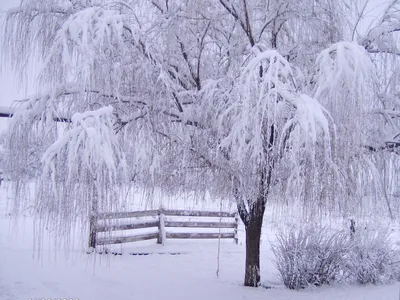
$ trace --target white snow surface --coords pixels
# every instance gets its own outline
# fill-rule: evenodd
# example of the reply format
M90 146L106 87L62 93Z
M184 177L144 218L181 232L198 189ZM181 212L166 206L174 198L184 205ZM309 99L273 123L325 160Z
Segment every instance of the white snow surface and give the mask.
M50 242L45 238L40 258L34 257L33 244L32 219L27 212L16 227L10 214L10 194L3 184L0 188L0 300L50 299L109 300L154 300L158 299L177 300L261 299L282 300L287 299L314 300L321 299L332 300L345 299L358 300L399 299L399 284L358 286L336 285L298 291L291 291L284 287L271 260L273 256L269 241L275 237L271 229L271 223L266 220L262 238L261 265L261 274L264 285L272 288L248 288L243 286L245 252L242 227L239 231L239 245L235 245L232 240L224 240L221 245L220 277L216 277L217 255L217 241L202 240L198 241L185 241L167 240L165 246L157 245L155 240L140 244L133 243L112 247L123 255L85 254L85 245L78 243L66 259L65 254L60 251L56 253ZM138 253L150 253L150 255L128 255L133 252ZM162 254L180 252L180 255ZM78 236L77 241L83 241ZM217 205L209 210L214 210Z

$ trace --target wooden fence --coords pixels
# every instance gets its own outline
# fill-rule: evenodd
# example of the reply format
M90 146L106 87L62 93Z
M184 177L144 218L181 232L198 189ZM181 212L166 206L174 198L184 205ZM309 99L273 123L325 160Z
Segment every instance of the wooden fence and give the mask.
M113 213L101 213L90 217L90 226L89 247L95 248L98 245L117 244L121 243L141 241L153 239L157 239L157 244L164 244L166 239L202 239L233 238L236 244L238 243L238 225L239 221L237 213L221 212L199 211L175 210L161 210L137 211ZM144 228L158 228L156 233L132 234L131 236L115 237L107 237L99 238L97 233L138 229ZM232 229L231 232L216 233L206 232L168 232L167 228L197 228ZM105 225L107 221L132 218L139 218L141 217L155 217L155 220L140 220L128 223L115 225ZM179 217L198 217L215 219L212 221L196 221L168 220L168 216ZM103 221L103 225L98 223Z

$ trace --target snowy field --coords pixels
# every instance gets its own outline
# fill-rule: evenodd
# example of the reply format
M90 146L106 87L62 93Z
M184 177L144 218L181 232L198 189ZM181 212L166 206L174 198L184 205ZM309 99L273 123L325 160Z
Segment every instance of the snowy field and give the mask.
M17 227L13 225L7 202L7 191L3 185L0 189L0 300L50 299L109 300L153 300L158 299L173 300L266 299L326 299L330 300L343 299L355 300L368 299L399 299L400 284L376 286L353 286L339 285L296 291L290 291L284 287L271 260L273 256L269 242L275 236L271 229L271 222L266 222L262 240L261 271L263 285L272 288L247 288L242 286L244 266L244 251L243 228L240 232L239 245L235 245L232 240L222 241L221 248L220 275L216 276L217 262L217 241L168 241L165 246L156 245L155 240L144 243L125 244L113 248L124 254L118 256L86 254L84 250L86 245L84 239L77 238L67 258L62 251L54 252L54 247L45 239L40 258L34 256L33 222L29 215L23 217ZM152 253L149 255L129 255L133 253ZM176 255L171 255L166 253L181 253ZM192 204L192 208L200 208Z

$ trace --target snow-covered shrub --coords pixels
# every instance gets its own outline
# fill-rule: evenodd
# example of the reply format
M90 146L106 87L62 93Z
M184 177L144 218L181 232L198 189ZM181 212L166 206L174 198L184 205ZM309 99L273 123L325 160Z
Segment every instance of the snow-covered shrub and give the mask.
M345 254L348 250L349 245L348 234L341 231L334 231L326 227L318 228L308 226L298 230L292 229L287 232L281 232L277 234L277 241L272 245L272 249L275 255L275 264L286 287L290 289L299 289L311 286L318 286L324 284L328 284L336 280L341 273L342 267L345 263Z
M350 280L357 282L361 284L366 284L370 283L374 284L385 283L390 281L399 277L400 271L397 262L398 252L394 250L393 244L391 243L388 231L382 229L374 231L366 229L356 232L351 243L351 250L347 257L347 270Z

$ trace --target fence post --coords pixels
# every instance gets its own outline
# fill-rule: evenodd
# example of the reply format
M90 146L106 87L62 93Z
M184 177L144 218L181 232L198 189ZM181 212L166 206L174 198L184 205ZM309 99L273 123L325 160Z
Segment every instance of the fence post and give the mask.
M163 213L163 209L160 209L158 214L159 218L158 232L158 236L157 243L158 244L164 245L166 239L165 224L165 216Z
M89 222L89 248L93 248L93 250L96 246L96 227L97 219L95 215L91 214L90 213Z
M236 213L235 218L234 236L234 240L235 244L238 244L238 231L239 221L239 217L238 213Z
M95 249L96 245L97 232L96 231L98 215L98 204L97 193L95 192L94 193L94 195L92 199L91 211L89 217L89 248ZM96 190L95 189L94 187L94 191Z

